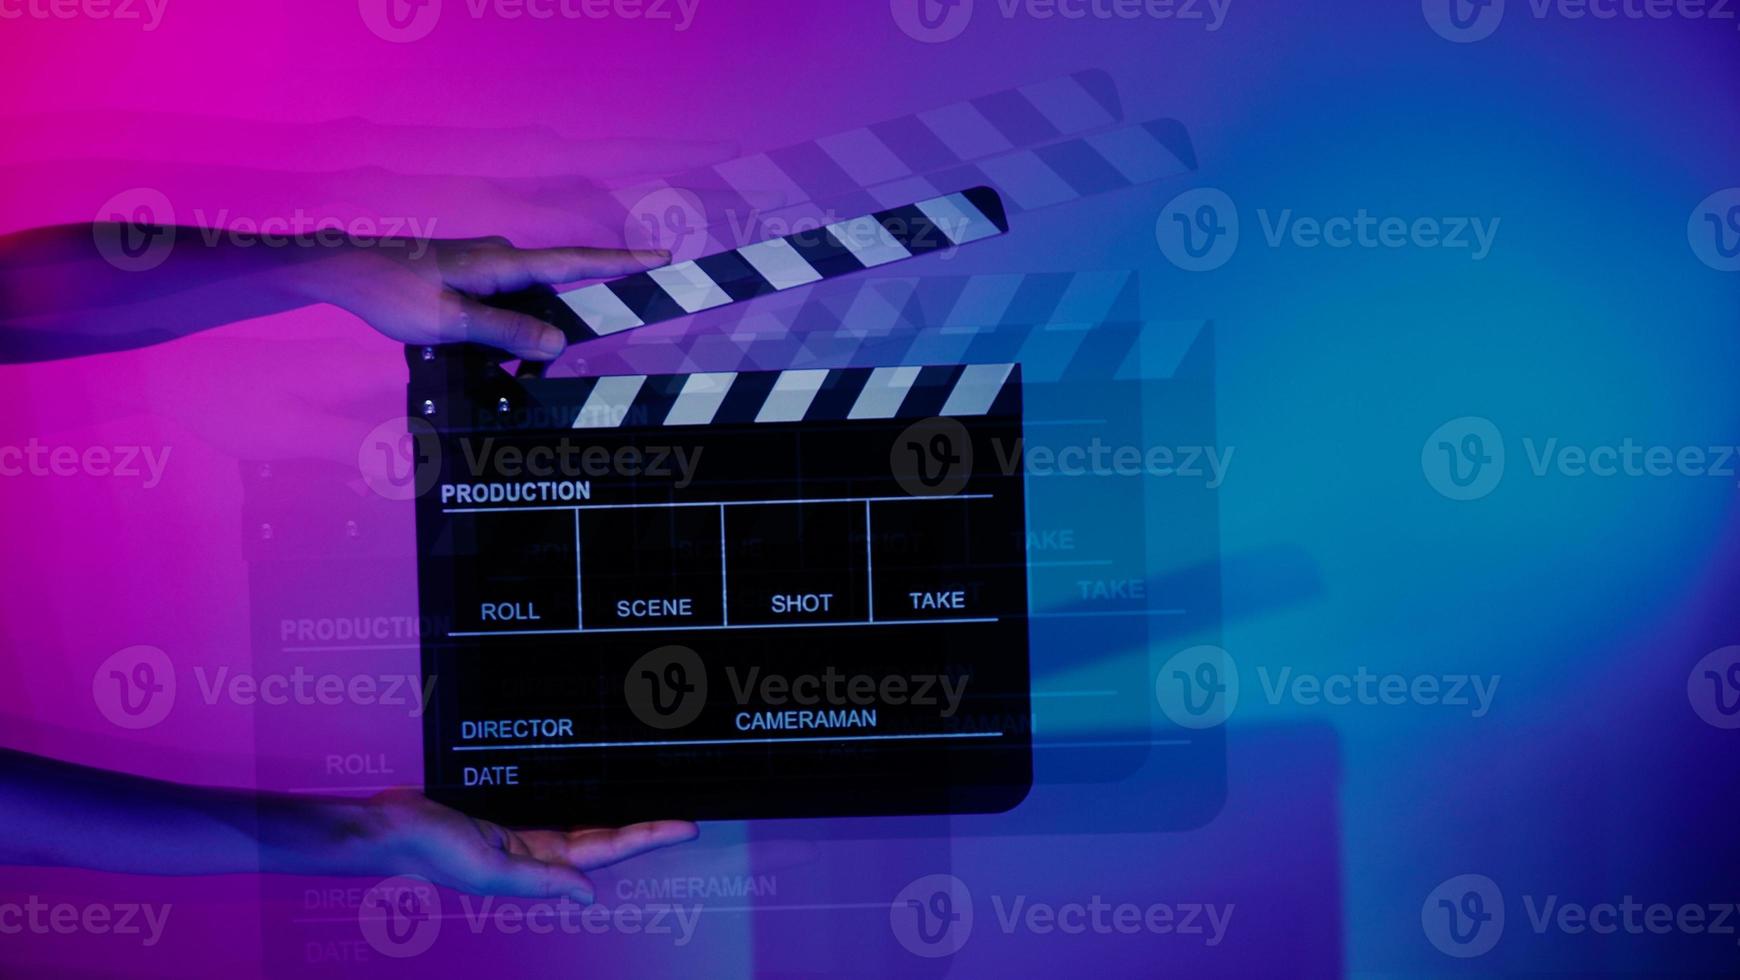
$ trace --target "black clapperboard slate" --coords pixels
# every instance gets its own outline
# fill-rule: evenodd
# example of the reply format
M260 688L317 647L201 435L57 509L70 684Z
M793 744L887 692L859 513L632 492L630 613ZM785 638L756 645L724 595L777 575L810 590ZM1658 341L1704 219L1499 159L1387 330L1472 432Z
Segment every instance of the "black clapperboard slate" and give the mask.
M1021 802L1032 783L1023 467L1002 465L1022 437L1021 370L1013 363L564 378L512 375L485 352L462 346L410 349L409 408L424 467L417 500L419 604L426 621L452 624L422 636L422 673L435 684L423 727L427 794L474 815L516 825L608 823L660 818L733 819L1000 812ZM1008 228L1001 201L989 188L977 188L564 293L520 294L504 303L557 321L576 342L1000 234Z

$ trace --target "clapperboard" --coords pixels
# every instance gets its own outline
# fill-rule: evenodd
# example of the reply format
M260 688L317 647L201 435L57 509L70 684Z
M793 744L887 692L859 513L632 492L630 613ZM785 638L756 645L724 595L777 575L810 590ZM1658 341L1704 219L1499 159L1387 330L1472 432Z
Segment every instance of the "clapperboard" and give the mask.
M473 350L412 348L410 403L430 465L417 502L420 606L452 627L422 637L422 667L434 693L424 720L425 788L434 799L507 823L995 812L1019 803L1031 786L1024 489L1020 465L996 465L1021 450L1022 368L1006 362L560 378L513 376ZM598 337L995 236L1008 228L1000 198L978 187L560 294L570 336Z

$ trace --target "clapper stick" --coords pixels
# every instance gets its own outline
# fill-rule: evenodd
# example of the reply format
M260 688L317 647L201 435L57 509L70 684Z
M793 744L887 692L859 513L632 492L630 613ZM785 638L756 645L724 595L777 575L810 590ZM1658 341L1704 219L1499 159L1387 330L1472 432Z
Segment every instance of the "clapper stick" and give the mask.
M981 186L896 207L560 293L545 287L482 298L485 302L541 318L563 329L570 345L835 278L1003 234L1009 229L1005 207L996 190ZM529 361L521 364L521 376L540 376L546 365Z

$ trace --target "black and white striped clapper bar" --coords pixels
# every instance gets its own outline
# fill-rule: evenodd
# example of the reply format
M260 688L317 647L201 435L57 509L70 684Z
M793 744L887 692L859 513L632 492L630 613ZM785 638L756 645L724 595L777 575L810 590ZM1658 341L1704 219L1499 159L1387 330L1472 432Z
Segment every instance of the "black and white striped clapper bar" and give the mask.
M608 376L573 380L573 396L583 395L572 422L572 429L620 428L627 426L699 426L752 423L815 422L1005 414L1014 394L1004 397L1017 370L1013 363L828 369L793 369L765 372L712 372L671 375Z
M1001 198L989 187L978 187L829 224L562 293L559 298L579 319L585 329L570 341L600 337L896 262L905 258L948 249L1005 233L1009 226Z

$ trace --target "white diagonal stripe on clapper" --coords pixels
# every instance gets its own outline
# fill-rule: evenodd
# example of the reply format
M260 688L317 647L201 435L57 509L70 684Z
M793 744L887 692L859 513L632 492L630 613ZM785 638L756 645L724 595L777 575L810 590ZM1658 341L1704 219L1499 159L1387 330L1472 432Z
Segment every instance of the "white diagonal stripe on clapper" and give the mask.
M572 428L607 428L619 426L647 378L643 375L604 377L599 379L574 421Z

